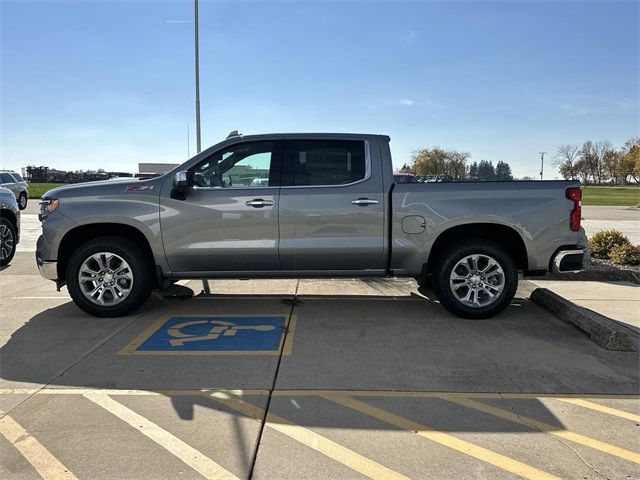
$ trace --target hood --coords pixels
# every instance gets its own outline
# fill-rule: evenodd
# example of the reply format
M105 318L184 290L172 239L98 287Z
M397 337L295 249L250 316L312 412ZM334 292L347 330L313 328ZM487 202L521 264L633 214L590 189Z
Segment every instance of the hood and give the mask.
M61 198L75 196L93 195L98 192L119 192L124 191L123 184L154 184L161 177L157 177L152 179L142 180L138 178L130 178L125 177L121 178L116 178L108 180L103 180L70 184L59 186L46 192L41 198Z

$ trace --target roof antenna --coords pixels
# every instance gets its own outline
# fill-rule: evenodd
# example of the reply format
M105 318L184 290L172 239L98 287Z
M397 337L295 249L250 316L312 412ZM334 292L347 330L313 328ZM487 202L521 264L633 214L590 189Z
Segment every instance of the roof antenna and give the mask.
M227 137L227 139L234 137L240 136L238 130L233 130L235 131L231 131Z

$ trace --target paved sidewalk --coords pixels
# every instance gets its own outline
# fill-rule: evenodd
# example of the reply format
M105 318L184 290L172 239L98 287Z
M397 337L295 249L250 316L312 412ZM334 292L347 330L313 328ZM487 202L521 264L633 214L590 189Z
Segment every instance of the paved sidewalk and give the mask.
M539 287L548 289L582 307L589 309L614 320L621 322L636 329L640 329L640 285L628 282L567 281L534 280L530 282Z

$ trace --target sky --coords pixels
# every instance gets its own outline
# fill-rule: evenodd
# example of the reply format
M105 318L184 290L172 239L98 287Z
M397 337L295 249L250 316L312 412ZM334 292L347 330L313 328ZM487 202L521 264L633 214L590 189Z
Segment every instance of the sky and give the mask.
M517 176L539 176L540 152L546 151L545 180L558 177L550 164L559 144L608 139L615 147L640 134L639 85L640 41L639 37L640 1L409 1L263 1L259 2L200 0L200 37L202 148L215 144L236 129L245 134L276 132L353 132L389 134L395 167L409 162L415 149L437 146L469 152L473 160L507 161ZM193 1L0 1L0 168L17 169L30 165L44 165L61 170L94 169L136 172L138 162L180 163L195 153Z

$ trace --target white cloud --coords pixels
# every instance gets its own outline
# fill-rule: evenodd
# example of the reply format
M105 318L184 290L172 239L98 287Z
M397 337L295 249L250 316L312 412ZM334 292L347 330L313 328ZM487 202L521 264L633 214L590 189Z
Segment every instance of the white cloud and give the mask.
M384 102L383 102L385 106L401 106L410 107L415 105L415 104L414 100L405 98L406 99L402 99L388 100Z

